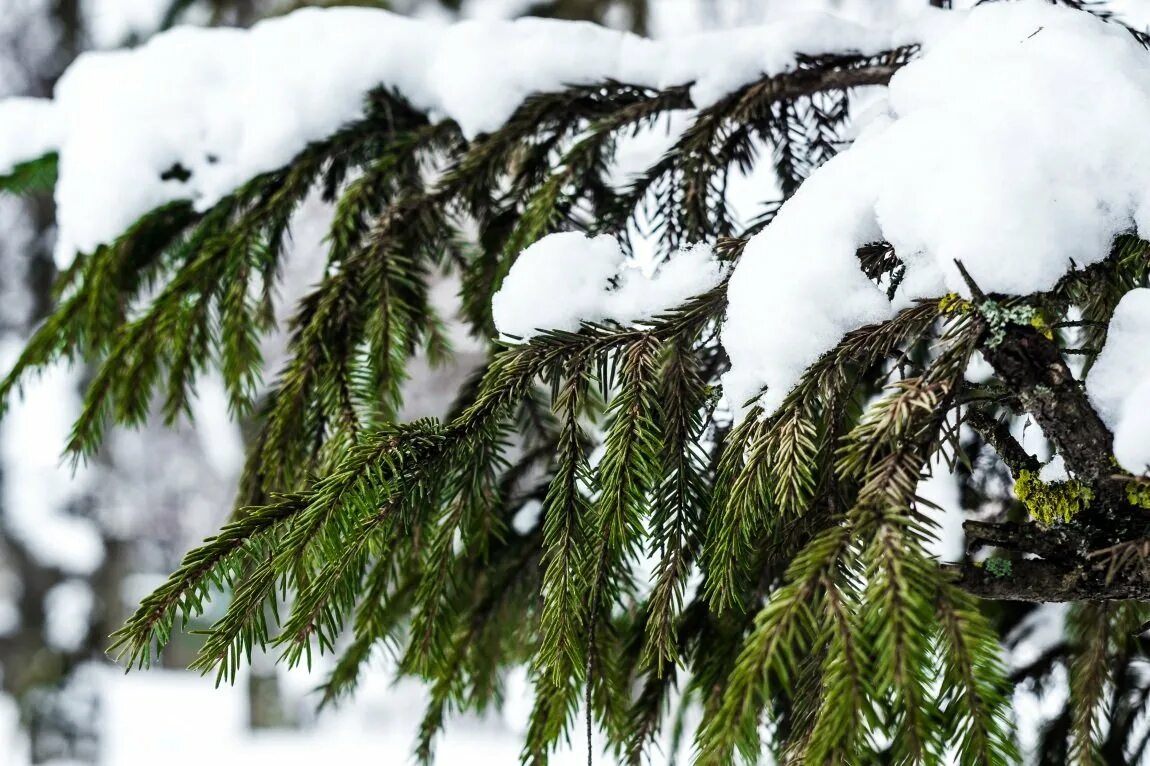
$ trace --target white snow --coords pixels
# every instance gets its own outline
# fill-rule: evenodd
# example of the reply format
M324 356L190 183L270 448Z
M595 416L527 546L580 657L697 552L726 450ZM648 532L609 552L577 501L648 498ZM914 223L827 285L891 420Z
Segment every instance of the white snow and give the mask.
M49 145L29 146L0 128L0 158L27 161L55 147L60 153L58 261L66 264L74 254L111 241L148 210L174 199L190 199L205 209L254 175L281 167L309 142L329 136L342 124L361 116L364 94L380 85L394 88L431 115L455 119L468 137L499 128L528 93L611 79L656 87L693 82L692 97L701 108L753 78L786 70L800 52L878 51L915 39L915 23L889 28L869 28L824 14L793 15L770 25L652 40L590 24L531 19L513 21L473 20L450 25L363 8L310 9L258 23L252 30L179 28L157 36L135 50L84 53L57 85L53 107L63 132ZM177 163L193 174L188 181L161 181L160 176Z
M1069 473L1065 465L1064 458L1060 455L1055 455L1050 461L1043 465L1039 472L1039 480L1046 483L1064 481L1070 478Z
M90 474L81 468L72 481L60 477L68 472L60 457L61 447L66 444L71 425L80 412L76 398L77 374L59 365L51 368L26 388L23 398L13 401L0 424L0 458L4 467L4 479L0 499L4 506L8 531L19 539L36 559L72 574L90 574L103 560L104 548L97 525L93 520L69 513L68 505L81 496L90 482ZM6 341L0 344L0 360L8 370L18 350L16 343Z
M1086 383L1088 395L1100 416L1114 434L1114 454L1120 465L1133 473L1145 473L1150 467L1150 356L1147 352L1147 344L1150 337L1150 289L1142 288L1129 291L1120 301L1111 320L1105 345L1089 373Z
M276 763L285 766L310 766L316 763L412 764L411 752L427 698L426 687L409 679L391 684L388 670L380 661L350 703L314 715L317 698L313 691L324 675L297 670L279 673L286 707L302 719L301 729L253 731L248 728L247 672L243 670L236 685L215 687L211 679L192 673L159 669L125 674L116 668L88 664L81 669L82 681L101 692L100 706L93 711L101 737L101 762L118 766L150 766L160 760L166 766L199 766L206 763L227 766ZM484 717L453 715L436 746L436 764L517 764L533 695L523 670L513 670L506 676L504 710ZM17 727L18 710L8 697L0 696L0 761L13 766L28 765L27 746ZM585 742L577 738L559 745L550 762L559 766L587 763ZM603 751L602 739L596 735L596 763L610 766L618 761ZM677 753L682 763L689 758L690 736ZM197 726L187 725L192 716Z
M589 238L578 231L550 234L529 247L519 255L492 302L493 317L500 334L510 338L529 339L544 330L578 330L582 322L610 321L626 324L650 318L714 287L722 278L725 269L705 244L684 248L648 277L630 263L615 237L604 235Z
M79 579L69 579L53 587L47 594L45 601L45 633L48 644L55 648L67 651L75 650L81 646L90 628L90 618L94 602L94 597L91 589L87 583Z
M159 27L171 3L163 3L156 0L82 0L81 5L86 29L92 45L97 48L109 48L124 45L133 35L145 37Z
M887 318L916 298L968 292L954 262L960 260L985 292L1026 294L1050 288L1073 263L1082 266L1105 258L1114 235L1133 228L1150 233L1150 134L1141 128L1150 122L1150 64L1145 51L1123 30L1080 12L1034 0L978 6L928 46L925 55L896 74L889 87L889 115L875 119L852 146L814 173L768 227L751 241L731 280L729 315L721 337L733 364L724 382L729 403L737 407L767 388L760 404L772 413L808 366L850 329ZM890 241L908 269L894 302L862 275L854 256L857 246L876 240Z
M926 540L924 546L930 555L944 562L961 561L965 552L965 536L962 525L965 520L963 510L959 477L950 471L944 453L940 452L932 458L930 475L920 480L915 495L928 502L919 504L918 511L932 523L932 533Z
M52 152L60 143L62 132L53 103L46 99L20 97L0 100L0 175L6 175L23 162L36 159Z

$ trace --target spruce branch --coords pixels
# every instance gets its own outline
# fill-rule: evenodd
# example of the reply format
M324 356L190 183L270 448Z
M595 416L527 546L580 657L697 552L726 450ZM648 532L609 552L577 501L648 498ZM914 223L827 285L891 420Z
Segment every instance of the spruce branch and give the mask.
M945 684L942 712L946 725L945 738L947 742L958 742L956 750L962 762L973 764L1018 761L1019 754L1010 733L1009 708L1009 689L998 639L986 616L980 612L973 598L951 585L944 585L939 594L940 633L944 648L943 661Z
M661 454L662 475L655 495L648 533L648 555L658 556L654 585L647 605L648 619L642 663L653 666L657 675L662 676L677 660L677 623L682 609L687 577L698 554L703 532L700 510L706 507L710 491L705 454L701 445L706 389L688 338L667 343L660 376L659 399L662 404L662 432L664 443Z
M1070 667L1070 689L1074 702L1069 757L1075 763L1089 764L1103 762L1099 746L1103 735L1103 724L1106 717L1106 687L1110 678L1110 632L1113 607L1108 604L1089 604L1075 607L1068 618L1068 623L1078 647Z
M580 704L616 756L639 764L668 725L677 745L691 709L704 713L694 741L697 763L757 762L768 749L783 762L1014 762L999 630L1022 611L982 612L975 597L1035 600L1149 599L1148 528L1112 467L1112 440L1065 360L1078 350L1087 371L1121 295L1148 280L1147 242L1124 234L1103 262L1072 272L1046 293L1020 298L986 295L960 266L979 302L1034 302L1050 321L1039 329L992 321L988 310L956 310L952 299L918 301L881 323L851 330L811 365L774 414L753 408L740 419L719 398L729 361L719 341L727 307L725 282L654 318L623 325L608 321L489 343L483 368L464 381L447 417L397 424L411 361L449 358L448 317L437 311L431 287L441 273L459 278L461 314L475 336L494 338L491 302L521 251L552 231L615 234L627 250L632 230L655 237L659 259L688 242L713 242L719 260L737 262L749 234L766 226L782 200L769 201L758 220L738 222L727 198L732 178L770 162L784 200L843 146L854 88L884 84L918 51L910 46L872 55L799 56L792 66L695 111L688 83L657 89L606 81L530 95L501 128L472 139L383 89L370 93L362 117L201 212L181 201L147 214L115 243L79 257L59 284L60 306L35 335L0 391L5 402L27 376L61 359L97 363L69 449L79 457L98 451L107 425L183 416L205 370L219 368L234 416L259 410L237 510L218 534L197 547L115 636L114 649L132 665L150 664L180 622L199 616L221 591L229 598L193 666L229 681L254 650L274 645L289 665L337 655L322 692L325 705L350 695L380 650L394 654L399 674L427 682L429 695L414 755L427 764L450 717L499 706L507 669L527 666L535 695L521 761L542 764L572 731ZM917 491L939 455L955 464L990 445L1017 477L1038 467L998 418L998 406L1019 408L1035 419L1098 504L1085 521L1057 526L971 521L965 527L971 542L1041 557L1009 559L1011 568L937 565L926 545L938 534ZM1133 721L1150 694L1129 672L1136 608L1075 609L1075 621L1105 611L1104 625L1076 624L1071 684L1076 706L1051 733L1080 758L1138 751ZM265 394L260 348L280 307L275 293L295 214L313 192L332 204L325 273L294 309L286 362ZM674 115L688 123L665 153L620 190L611 183L619 141ZM908 265L887 242L870 242L856 251L860 271L894 299ZM990 360L996 379L973 394L963 375L975 350ZM966 487L985 508L1006 501L973 476ZM1061 649L1029 674L1044 678L1067 654ZM644 553L654 564L649 592L638 579ZM959 443L960 424L972 426L975 444ZM974 457L954 470L977 473Z
M54 152L39 158L17 164L11 171L0 176L0 193L5 193L21 196L52 190L56 182L58 174L58 156Z

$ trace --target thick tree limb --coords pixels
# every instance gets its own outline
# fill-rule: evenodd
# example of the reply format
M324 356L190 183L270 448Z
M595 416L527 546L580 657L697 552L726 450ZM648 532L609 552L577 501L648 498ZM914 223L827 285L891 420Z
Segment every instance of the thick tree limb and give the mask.
M979 319L984 327L980 350L1000 380L1017 396L1024 410L1031 415L1054 445L1056 452L1062 456L1068 469L1079 479L1104 490L1114 483L1106 481L1112 473L1113 436L1089 402L1085 392L1065 362L1058 346L1035 328L1013 323L1007 325L996 340L990 332L990 322L979 308ZM955 263L977 303L985 305L989 300L960 261Z
M995 574L985 568L972 565L950 565L944 567L958 576L955 584L974 595L985 599L1037 602L1104 601L1117 600L1150 600L1150 565L1125 569L1120 577L1113 577L1109 559L1100 558L1076 561L1035 559L1011 561L1011 572L1004 575Z
M958 576L957 585L981 598L1043 602L1077 601L1150 600L1150 523L1138 516L1101 525L1070 524L1045 527L1039 524L994 523L967 521L964 526L971 549L986 545L1013 552L1040 555L1041 559L1010 559L1010 571L1003 574L1000 568L991 570L968 563L944 566ZM1105 540L1123 538L1124 542L1108 545Z
M1033 328L1015 325L1006 328L1004 338L995 346L984 344L982 352L997 374L1018 396L1023 407L1035 420L1076 477L1093 485L1111 485L1113 437L1089 401L1084 390L1074 378L1057 345Z
M958 585L976 596L993 599L1045 602L1150 599L1150 559L1144 551L1150 516L1128 504L1122 482L1114 480L1113 436L1090 403L1082 386L1075 379L1056 343L1032 327L1009 323L994 341L989 322L980 349L998 377L1041 428L1076 479L1090 485L1094 495L1089 507L1070 523L1048 527L1040 524L967 522L964 527L972 548L987 545L1018 553L1041 556L1037 559L1011 559L1008 573L998 566L989 570L969 563L950 567L958 576ZM992 446L1017 478L1022 470L1036 470L1038 461L1025 452L1003 424L973 406L967 411L967 422ZM976 301L986 300L966 274Z
M1090 537L1086 530L1072 525L1063 525L1047 528L1035 523L1020 524L1016 523L991 523L971 520L964 523L963 528L967 536L968 548L972 549L983 546L991 546L1008 550L1035 554L1048 558L1083 558L1091 548Z

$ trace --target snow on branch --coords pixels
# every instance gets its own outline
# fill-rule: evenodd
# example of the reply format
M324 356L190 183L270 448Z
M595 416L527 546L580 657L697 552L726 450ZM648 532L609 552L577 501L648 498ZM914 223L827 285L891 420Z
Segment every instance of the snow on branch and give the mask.
M10 175L19 165L32 161L57 150L61 143L63 132L54 105L50 100L33 98L11 98L0 101L0 176Z
M1122 467L1134 473L1145 473L1150 465L1150 407L1150 356L1146 352L1147 339L1150 335L1150 289L1142 288L1130 291L1122 298L1115 311L1109 327L1106 343L1089 375L1087 389L1092 402L1102 418L1114 433L1114 455Z
M1117 234L1133 230L1150 234L1150 134L1141 128L1150 120L1150 73L1145 50L1127 30L1075 10L1038 2L984 4L972 11L891 79L887 112L872 119L852 146L815 172L764 231L750 242L730 282L730 312L721 338L733 365L724 381L729 402L737 406L767 389L759 404L772 413L809 365L851 328L884 319L916 299L969 291L955 263L962 263L985 293L1025 295L1050 289L1069 270L1103 260ZM892 299L860 270L854 253L863 244L882 241L891 244L906 270Z
M685 699L705 710L695 745L700 763L727 763L770 746L814 762L868 762L875 744L906 760L928 760L961 740L967 761L1016 763L996 628L969 595L1045 600L1147 597L1150 477L1118 472L1146 467L1144 349L1150 225L1150 61L1136 36L1093 15L1036 0L935 15L897 31L866 30L825 18L657 43L591 26L533 21L443 26L362 10L304 12L245 32L178 30L134 51L84 57L62 81L54 103L32 106L48 126L39 147L3 151L56 151L62 258L96 247L65 274L61 304L36 332L0 390L0 406L28 374L64 358L97 364L67 450L78 459L95 454L108 424L139 425L159 406L170 421L185 411L202 371L218 366L234 414L259 413L234 520L192 553L117 635L115 648L142 665L222 587L232 593L194 665L232 679L250 646L274 644L295 664L354 635L324 690L329 700L351 692L377 643L406 637L399 671L435 681L418 751L427 759L448 708L488 706L499 671L530 658L536 698L523 752L540 761L568 731L584 693L612 748L642 755L663 717L682 661ZM461 315L473 335L493 341L483 370L463 383L447 417L400 424L410 360L450 358L450 335L431 288L443 270L459 277ZM275 327L278 279L296 211L318 189L332 206L324 277L297 302L284 367L269 384L259 341ZM964 494L944 504L991 511L965 527L969 548L952 580L939 567L930 539L958 525L936 523L925 474L968 465ZM794 700L814 713L811 731L762 726L762 713ZM667 125L667 136L622 186L628 141ZM1057 456L1044 465L1015 430L1025 415ZM764 214L746 221L731 182L749 185ZM790 665L812 647L818 684L797 677ZM997 463L985 469L982 445L997 451L1016 483L1013 498ZM650 273L632 255L653 246ZM1005 554L975 563L978 546Z
M589 239L579 231L550 234L520 254L500 290L493 298L493 318L500 333L518 339L528 339L547 330L577 331L584 322L596 323L608 320L625 324L652 317L681 305L693 296L709 291L721 281L726 269L713 255L710 246L698 245L685 249L670 260L653 276L647 276L638 268L629 264L617 240L605 234Z
M851 52L871 54L917 40L917 28L870 29L819 13L769 25L655 41L589 24L530 19L507 22L472 21L450 25L402 17L372 8L307 9L261 23L249 30L181 28L162 34L135 50L84 54L63 76L51 106L36 103L36 127L23 119L31 104L0 104L0 167L60 149L58 258L61 262L113 240L144 214L172 200L191 200L203 211L253 177L285 165L310 142L320 140L363 115L364 95L378 87L391 89L434 118L453 119L468 138L498 129L529 94L612 80L656 88L689 84L692 103L702 108L757 78L786 71L800 54Z

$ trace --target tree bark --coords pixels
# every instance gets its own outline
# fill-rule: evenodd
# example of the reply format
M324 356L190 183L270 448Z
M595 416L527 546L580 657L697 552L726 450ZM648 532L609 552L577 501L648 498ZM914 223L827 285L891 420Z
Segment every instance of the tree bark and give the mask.
M1150 514L1127 501L1124 482L1113 462L1113 436L1091 404L1082 385L1074 377L1056 343L1033 327L1010 323L994 342L987 320L980 350L1002 383L1015 395L1021 407L1040 427L1075 479L1088 485L1094 494L1088 506L1064 525L967 522L964 526L971 547L990 546L1014 553L1007 572L1004 566L989 569L970 563L952 566L959 586L982 598L1045 602L1150 599L1150 529ZM1017 479L1022 470L1037 471L1038 461L1022 449L1004 426L985 413L971 407L966 421L995 449ZM966 274L977 303L986 300Z
M1068 602L1085 601L1150 600L1150 567L1145 566L1123 571L1121 577L1111 577L1111 566L1106 559L1076 561L1036 559L1011 561L1011 571L1002 575L995 574L985 568L967 565L949 565L945 567L957 575L956 584L971 594L985 599L1036 602Z

